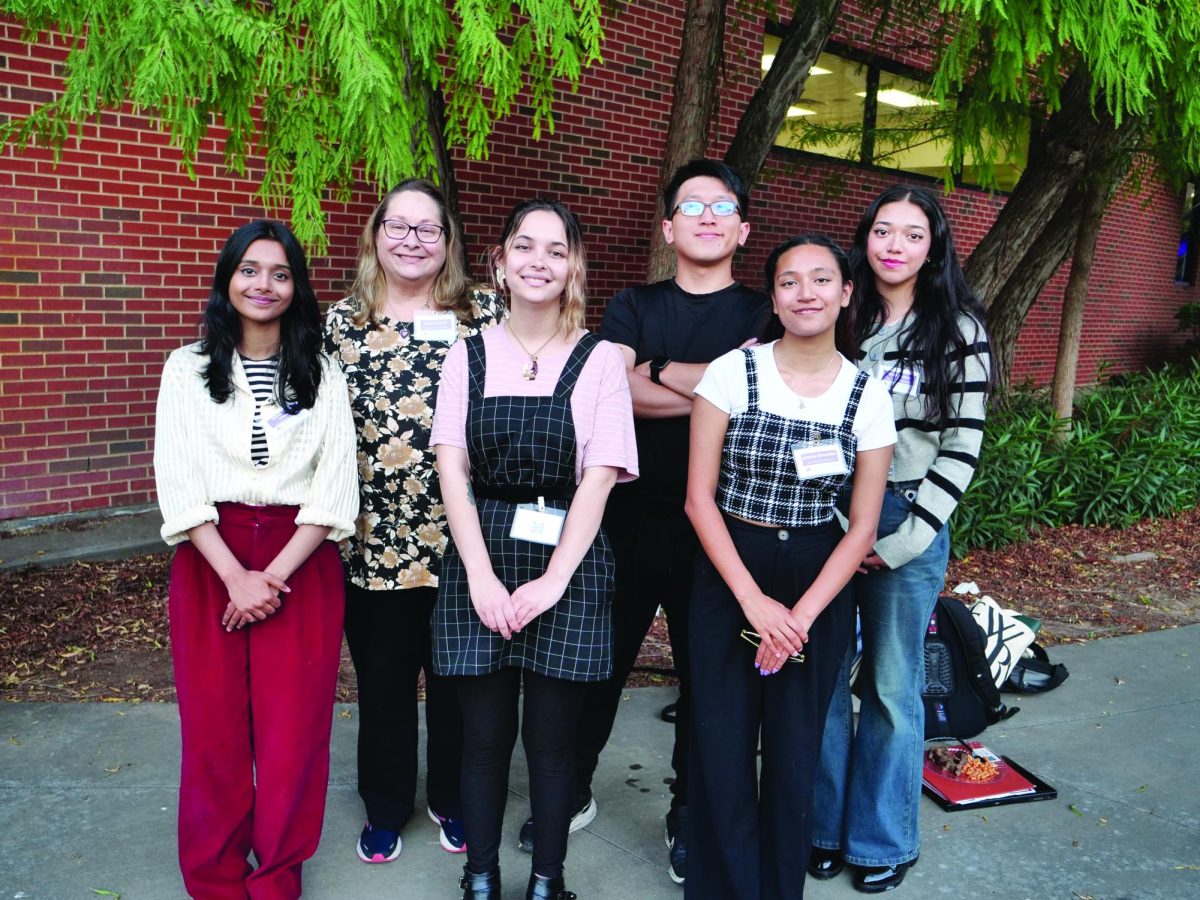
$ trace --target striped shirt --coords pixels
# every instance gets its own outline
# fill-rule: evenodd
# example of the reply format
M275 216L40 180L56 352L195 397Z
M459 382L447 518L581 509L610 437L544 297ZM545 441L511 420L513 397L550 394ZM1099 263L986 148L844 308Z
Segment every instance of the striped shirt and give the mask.
M869 337L860 348L859 368L879 377L891 391L898 440L889 477L891 483L919 482L911 513L897 531L876 542L874 550L892 570L919 556L948 521L971 480L978 464L985 417L985 388L991 363L986 333L972 317L962 316L957 324L967 343L963 361L950 360L952 377L959 379L951 398L949 423L940 428L929 421L925 408L924 386L919 362L915 370L900 367L899 340L905 329L892 325Z
M269 453L266 435L262 420L262 407L271 400L278 368L279 359L277 355L263 360L253 360L241 355L241 360L255 403L250 442L250 458L255 467L265 467L269 461Z

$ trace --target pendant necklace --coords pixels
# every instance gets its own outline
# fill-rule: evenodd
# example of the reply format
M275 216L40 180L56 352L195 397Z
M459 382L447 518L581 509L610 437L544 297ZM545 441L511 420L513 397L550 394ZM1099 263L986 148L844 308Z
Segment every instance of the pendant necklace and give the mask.
M407 341L411 332L410 327L410 323L403 322L399 322L398 334L401 339ZM418 309L429 309L429 301L428 297Z
M552 334L546 341L531 353L526 347L517 334L511 328L510 323L506 323L506 329L508 333L516 342L520 348L529 358L529 363L523 370L522 375L525 380L531 381L536 379L539 370L538 365L538 354L553 340L557 333Z
M816 378L824 374L833 364L839 358L839 354L835 352L828 363L819 371L809 377ZM796 393L798 404L798 409L806 409L805 398Z

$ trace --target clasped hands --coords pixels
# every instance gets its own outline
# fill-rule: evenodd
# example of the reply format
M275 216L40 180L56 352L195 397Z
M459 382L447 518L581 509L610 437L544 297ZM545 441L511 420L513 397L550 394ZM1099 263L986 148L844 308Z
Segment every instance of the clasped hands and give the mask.
M241 569L224 580L230 599L220 620L227 633L255 622L264 620L282 607L282 594L291 592L284 580L268 572Z
M760 674L765 676L774 674L781 669L791 656L801 653L809 639L809 629L814 618L801 610L799 602L794 609L790 609L772 598L760 592L755 596L749 597L741 601L743 612L753 629L761 637L754 663Z
M488 629L499 633L507 640L560 600L566 592L567 582L545 575L521 585L510 593L493 573L469 581L470 596L474 607L482 622Z

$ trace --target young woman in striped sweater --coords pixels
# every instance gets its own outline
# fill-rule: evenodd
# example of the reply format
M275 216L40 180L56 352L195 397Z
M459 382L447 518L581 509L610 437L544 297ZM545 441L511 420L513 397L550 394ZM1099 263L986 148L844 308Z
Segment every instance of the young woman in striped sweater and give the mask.
M846 662L828 714L813 805L814 827L810 874L818 878L836 877L846 861L856 867L854 888L871 894L896 888L919 854L918 812L924 730L922 696L924 631L943 583L949 551L948 521L976 469L992 373L981 305L964 280L944 212L933 194L921 187L896 186L881 193L867 209L858 226L851 255L855 289L852 346L859 347L859 367L879 377L891 391L898 438L879 525L879 536L853 584L862 626L863 662L858 681L861 705L857 730L853 730Z

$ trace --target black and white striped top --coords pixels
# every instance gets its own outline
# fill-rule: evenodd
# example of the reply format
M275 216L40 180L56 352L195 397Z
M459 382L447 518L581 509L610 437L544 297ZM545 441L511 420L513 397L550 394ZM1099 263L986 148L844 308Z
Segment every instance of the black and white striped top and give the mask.
M978 464L986 411L986 386L991 366L990 350L985 330L971 317L963 314L957 324L967 344L962 358L950 360L956 372L950 419L942 428L931 423L925 410L924 388L919 361L903 371L899 342L907 326L885 328L862 343L858 367L878 376L891 391L898 439L888 481L904 484L919 484L910 515L896 531L879 540L873 549L892 570L921 555L949 519L970 482Z
M255 406L250 444L251 461L257 467L267 466L269 460L269 451L261 414L262 405L270 401L273 393L279 362L277 355L263 360L254 360L241 356L241 362L247 377L250 388L255 400Z

